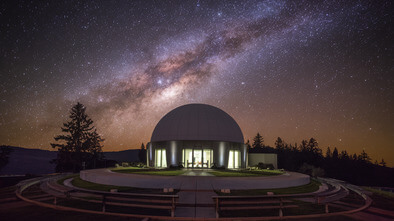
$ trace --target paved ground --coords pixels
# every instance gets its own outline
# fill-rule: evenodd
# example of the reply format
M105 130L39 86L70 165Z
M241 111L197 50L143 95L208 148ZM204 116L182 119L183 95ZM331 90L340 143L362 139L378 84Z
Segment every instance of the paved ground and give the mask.
M191 185L190 189L196 189L192 185L197 185L199 190L200 189L206 188L206 190L219 189L259 189L282 188L304 185L309 183L310 179L308 175L292 172L288 172L282 175L273 176L251 177L219 177L211 176L204 170L191 170L182 176L155 176L135 174L129 174L113 172L107 169L96 169L94 170L89 170L81 171L80 176L84 180L97 183L109 185L126 186L145 188L155 188L159 189L166 188L184 189ZM195 182L195 184L189 182L189 178L196 175L198 178Z
M213 188L207 177L212 176L208 173L204 171L201 170L197 171L190 171L186 172L185 176L189 176L189 178L183 182L179 193L178 191L179 199L179 204L175 211L175 217L187 217L214 218L215 216L214 203L212 197L217 195L213 190ZM208 176L205 175L208 174Z
M218 195L212 190L229 189L257 189L280 188L303 185L310 182L309 176L303 174L291 172L282 175L261 177L215 177L208 173L208 169L189 170L181 176L156 176L133 174L116 173L106 169L91 170L81 171L81 178L85 180L97 183L121 186L129 186L145 188L171 188L180 189L179 196L179 206L176 207L175 216L180 217L198 217L215 218L214 202L212 196Z

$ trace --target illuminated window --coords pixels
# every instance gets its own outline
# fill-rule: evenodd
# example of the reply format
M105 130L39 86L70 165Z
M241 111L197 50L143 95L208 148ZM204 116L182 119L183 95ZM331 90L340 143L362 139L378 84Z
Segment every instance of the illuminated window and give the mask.
M155 166L158 167L167 167L166 152L166 150L164 149L156 149L155 152Z
M228 168L232 169L239 168L240 166L240 160L241 162L240 154L241 156L240 151L236 150L230 150L229 153Z
M213 161L213 150L211 149L204 149L203 152L203 156L204 162L203 167L207 167L210 168Z

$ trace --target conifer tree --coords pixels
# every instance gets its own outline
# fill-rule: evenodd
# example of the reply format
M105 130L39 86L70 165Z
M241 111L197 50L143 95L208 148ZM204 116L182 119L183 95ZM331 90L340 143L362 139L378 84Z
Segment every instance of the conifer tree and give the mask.
M331 158L332 157L332 153L330 147L327 147L326 156L326 158Z
M257 149L261 149L263 146L264 139L263 138L258 132L257 135L254 137L252 147Z
M139 160L141 163L146 163L146 151L144 143L142 143L138 154Z
M285 148L285 144L283 140L282 140L279 136L275 142L275 146L277 150L283 150Z
M337 148L335 147L333 151L332 158L337 159L339 155L338 152Z
M382 158L381 162L379 164L384 167L386 167L386 163L383 158Z
M365 151L364 149L360 155L359 154L359 159L360 159L365 162L370 163L371 161L371 159Z
M251 147L249 139L248 139L246 143L245 144L247 148L247 150L250 150Z
M93 121L87 116L85 106L78 102L75 106L73 106L70 112L69 121L63 124L61 131L66 134L59 135L54 137L55 141L63 141L60 143L51 143L52 148L58 148L58 153L56 161L56 171L60 172L63 171L72 171L77 172L85 167L90 168L96 166L96 160L100 160L103 158L101 141L102 143L104 141L98 133L96 129L93 125Z

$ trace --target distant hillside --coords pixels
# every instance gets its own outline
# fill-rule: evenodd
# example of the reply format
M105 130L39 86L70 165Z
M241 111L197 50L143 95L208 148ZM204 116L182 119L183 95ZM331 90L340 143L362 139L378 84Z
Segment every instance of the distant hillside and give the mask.
M46 174L55 172L55 164L51 164L50 161L56 158L57 153L56 151L52 151L36 149L29 149L17 147L11 147L13 151L10 154L8 163L0 172L1 175L13 175L36 174Z
M135 162L139 161L138 156L139 149L131 149L129 150L127 150L115 152L104 152L104 155L107 160L114 160L120 162Z
M36 149L32 149L17 147L11 147L13 151L10 153L8 164L0 171L0 175L14 175L37 174L47 174L55 172L55 164L52 164L49 162L57 157L57 151L52 151ZM116 152L104 152L104 155L107 160L114 160L120 162L138 162L138 149L133 149L131 150L127 150Z

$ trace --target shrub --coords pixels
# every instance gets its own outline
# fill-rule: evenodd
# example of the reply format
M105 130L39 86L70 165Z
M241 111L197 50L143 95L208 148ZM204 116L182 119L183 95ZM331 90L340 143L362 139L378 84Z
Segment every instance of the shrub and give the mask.
M265 164L266 168L264 169L268 169L271 170L275 169L273 165L274 164Z
M306 163L305 163L299 168L299 172L310 175L310 176L315 177L321 177L325 175L324 169L320 168L321 167L316 167L312 165L310 165Z
M211 169L218 169L222 170L226 169L225 166L217 166L216 163L212 163L214 164L211 166Z
M169 169L179 169L179 166L177 165L171 165L170 164Z
M129 165L130 164L126 162L122 162L122 167L128 167Z

